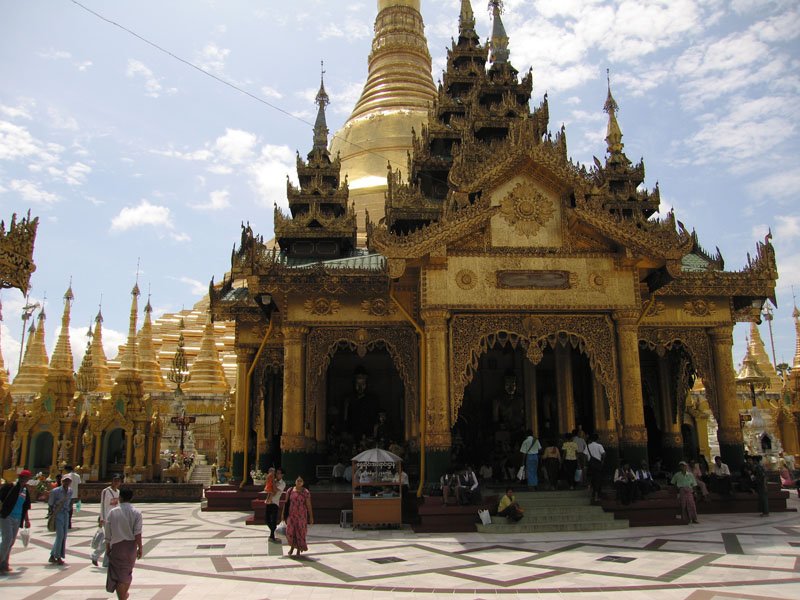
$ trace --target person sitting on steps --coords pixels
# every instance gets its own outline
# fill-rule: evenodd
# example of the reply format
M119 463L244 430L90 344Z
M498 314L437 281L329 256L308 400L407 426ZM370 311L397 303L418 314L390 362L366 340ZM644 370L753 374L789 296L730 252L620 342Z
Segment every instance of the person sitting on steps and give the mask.
M517 502L513 494L513 489L509 487L506 491L505 495L500 498L497 514L500 516L506 517L509 521L517 522L523 518L524 514L524 510Z

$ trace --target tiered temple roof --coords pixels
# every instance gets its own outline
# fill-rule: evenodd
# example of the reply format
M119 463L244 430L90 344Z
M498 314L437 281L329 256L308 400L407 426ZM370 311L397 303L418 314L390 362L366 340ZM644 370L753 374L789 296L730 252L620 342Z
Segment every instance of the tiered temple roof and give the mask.
M334 259L349 256L356 248L356 215L353 207L348 205L349 193L347 183L340 180L341 165L338 155L333 161L327 148L328 130L325 115L325 107L330 103L322 79L316 99L318 112L314 127L313 146L305 161L297 155L297 171L300 187L298 188L287 182L287 194L291 217L285 216L276 204L274 218L275 237L282 251L292 258L315 258Z
M769 379L768 391L775 392L780 392L783 386L783 383L767 353L764 342L760 334L758 326L755 322L750 322L750 331L749 350L760 372Z

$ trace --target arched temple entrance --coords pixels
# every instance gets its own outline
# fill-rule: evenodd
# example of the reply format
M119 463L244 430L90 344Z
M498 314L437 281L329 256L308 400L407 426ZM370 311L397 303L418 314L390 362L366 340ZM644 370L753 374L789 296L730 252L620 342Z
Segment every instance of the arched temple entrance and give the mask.
M30 458L28 462L31 470L35 472L40 470L44 472L49 471L53 458L54 437L49 431L41 431L33 436L30 443Z
M362 356L352 349L345 347L338 349L332 357L326 373L326 400L325 421L327 449L330 460L347 460L363 447L388 447L392 442L402 444L406 439L407 410L404 384L386 347L377 347Z
M126 431L122 428L116 428L106 432L104 438L101 468L101 476L105 478L117 473L121 474L124 472L126 461Z

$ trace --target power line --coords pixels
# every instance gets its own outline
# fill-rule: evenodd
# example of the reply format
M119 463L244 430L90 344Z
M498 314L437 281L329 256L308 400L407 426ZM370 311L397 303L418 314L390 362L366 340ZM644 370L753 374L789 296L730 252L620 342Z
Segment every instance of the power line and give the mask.
M101 20L122 30L134 37L178 61L224 85L229 87L270 108L313 128L314 124L272 103L223 78L216 75L190 61L179 56L167 49L121 24L103 15L75 0L70 0L73 4ZM332 139L339 139L363 151L388 161L387 157L354 142L345 140L334 134L330 134Z

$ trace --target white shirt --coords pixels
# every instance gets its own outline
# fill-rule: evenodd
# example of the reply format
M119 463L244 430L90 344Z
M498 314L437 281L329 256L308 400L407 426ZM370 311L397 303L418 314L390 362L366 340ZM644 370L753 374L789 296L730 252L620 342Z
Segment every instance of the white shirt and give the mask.
M119 490L114 490L112 486L107 486L101 493L101 506L100 519L105 522L107 519L110 511L119 504Z
M586 454L591 458L602 461L604 454L605 454L603 446L598 442L590 442L587 447Z
M123 502L111 510L105 523L104 530L106 542L111 545L126 540L133 541L137 535L142 533L142 514L128 502Z
M714 475L718 477L729 476L731 475L729 468L725 463L720 463L718 466L715 462L712 468Z
M279 507L282 494L286 488L286 484L285 480L281 479L282 480L274 480L274 492L269 502Z
M520 452L527 455L530 454L538 454L541 449L541 445L538 439L534 439L532 436L528 436L523 442L520 448Z
M72 482L71 487L73 493L72 497L75 499L79 499L79 485L82 481L80 476L76 472L71 472L63 476L65 478L71 479Z

